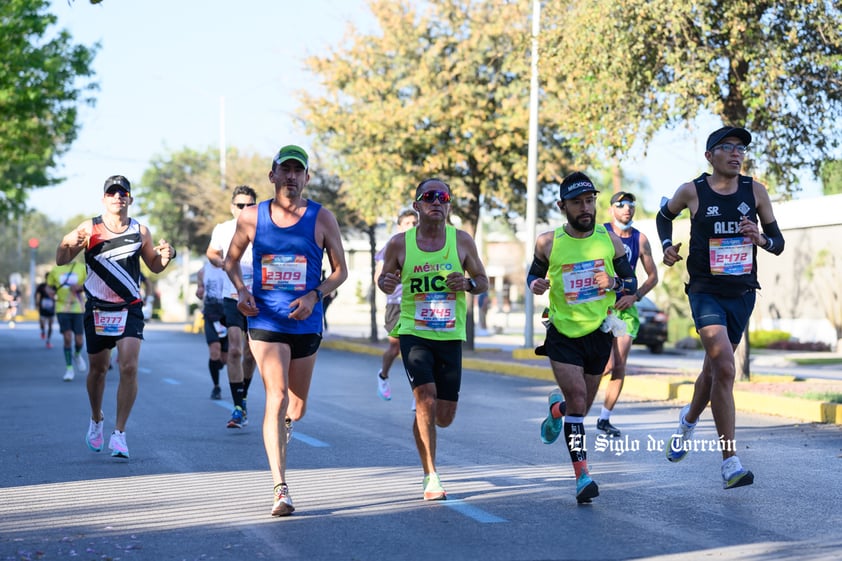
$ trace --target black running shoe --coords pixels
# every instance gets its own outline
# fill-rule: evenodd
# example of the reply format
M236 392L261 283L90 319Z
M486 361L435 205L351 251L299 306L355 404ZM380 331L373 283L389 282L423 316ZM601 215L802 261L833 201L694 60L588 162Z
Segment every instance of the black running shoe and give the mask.
M611 424L609 419L599 419L597 423L597 429L604 432L608 435L614 437L618 437L621 435L621 431Z

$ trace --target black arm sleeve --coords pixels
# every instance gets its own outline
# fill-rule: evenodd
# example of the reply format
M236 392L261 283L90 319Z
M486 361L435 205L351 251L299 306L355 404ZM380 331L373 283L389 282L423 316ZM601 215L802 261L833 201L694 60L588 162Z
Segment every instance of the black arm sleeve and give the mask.
M534 280L545 277L548 270L549 263L541 259L535 254L530 269L527 275L527 288L529 288Z
M668 205L664 203L656 217L656 224L657 230L663 250L673 245L671 237L673 232L673 227L672 222L678 215L669 210Z
M626 255L613 259L614 270L617 277L617 281L621 284L616 287L616 290L626 295L632 295L636 293L638 283L635 275Z
M773 223L766 224L762 224L763 233L767 237L768 241L766 245L761 247L765 250L775 255L779 255L784 251L785 241L776 221L771 222Z

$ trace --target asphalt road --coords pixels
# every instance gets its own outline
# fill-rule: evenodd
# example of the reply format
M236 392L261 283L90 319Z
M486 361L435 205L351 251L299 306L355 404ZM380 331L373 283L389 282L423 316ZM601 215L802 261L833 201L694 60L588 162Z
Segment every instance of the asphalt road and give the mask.
M456 422L439 433L438 468L450 500L432 503L421 501L422 475L411 434L410 393L399 368L394 369L393 401L384 403L375 396L378 357L330 350L320 351L307 416L296 427L290 450L288 480L297 511L287 519L271 518L272 486L261 441L262 383L254 382L249 401L251 424L241 431L224 428L232 405L227 389L222 402L211 401L204 338L152 323L142 350L140 391L127 431L131 460L125 461L89 451L84 442L89 413L83 375L65 384L61 347L45 350L33 323L0 328L0 390L5 398L0 417L4 429L0 451L0 560L106 559L207 560L399 560L436 559L497 561L660 559L838 560L842 551L842 428L789 422L784 419L738 414L738 449L744 464L756 473L755 485L726 491L721 488L718 453L700 452L673 466L658 449L675 427L678 403L622 401L613 419L626 436L606 449L598 449L593 414L586 422L591 471L601 493L590 506L577 506L572 471L564 444L542 445L538 435L550 383L466 370ZM111 371L105 400L106 431L113 429L117 374ZM713 438L712 420L706 412L696 438Z

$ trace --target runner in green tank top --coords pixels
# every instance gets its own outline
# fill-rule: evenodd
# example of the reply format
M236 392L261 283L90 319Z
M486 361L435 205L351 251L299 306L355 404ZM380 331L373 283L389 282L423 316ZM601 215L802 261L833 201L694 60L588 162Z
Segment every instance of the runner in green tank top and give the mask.
M613 341L611 308L616 300L615 291L634 295L637 284L622 243L617 236L596 223L595 204L597 191L589 178L584 174L577 172L566 177L561 184L559 207L568 220L562 228L541 234L536 241L534 259L527 278L527 285L533 294L541 295L549 290L550 322L545 343L535 351L548 356L558 387L549 394L549 414L540 427L542 442L552 444L563 430L577 481L576 502L588 503L599 494L598 487L588 473L584 418L597 390L611 351Z
M465 338L466 306L465 293L478 294L487 291L488 280L473 238L467 233L447 225L451 196L450 186L438 179L428 179L421 182L416 189L414 207L419 216L418 226L394 236L386 246L382 269L377 281L378 286L385 294L392 294L398 285L402 286L401 313L398 325L393 332L399 336L402 358L416 402L416 414L413 431L424 473L424 500L441 500L447 498L435 466L437 437L436 427L448 427L454 419L461 384L462 342Z

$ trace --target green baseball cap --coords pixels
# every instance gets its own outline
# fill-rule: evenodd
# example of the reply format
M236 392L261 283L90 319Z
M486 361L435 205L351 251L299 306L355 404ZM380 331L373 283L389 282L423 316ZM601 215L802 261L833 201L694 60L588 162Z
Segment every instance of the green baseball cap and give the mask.
M308 167L308 155L306 151L300 147L295 145L288 145L281 148L273 160L275 164L279 165L288 160L293 160L297 161L303 165L306 170Z

